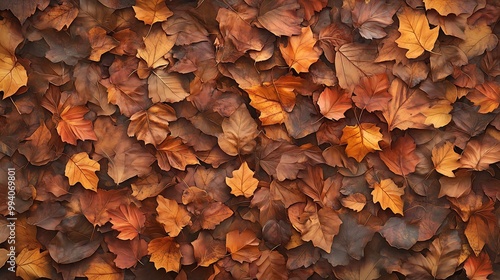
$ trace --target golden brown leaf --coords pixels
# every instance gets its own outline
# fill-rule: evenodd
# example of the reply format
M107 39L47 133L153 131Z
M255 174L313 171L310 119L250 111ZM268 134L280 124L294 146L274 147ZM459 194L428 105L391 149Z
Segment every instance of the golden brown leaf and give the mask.
M16 271L16 275L26 280L33 280L41 278L52 278L53 268L51 264L51 259L48 250L40 253L40 249L28 250L30 249L24 248L19 254L16 259L16 263L17 267Z
M399 7L398 3L395 1L355 1L354 8L352 12L352 19L354 27L358 29L361 36L367 39L379 39L384 37L388 34L383 29L393 23L393 16Z
M353 193L341 199L341 204L345 207L357 212L359 212L363 209L366 204L366 197L361 193Z
M194 250L194 256L196 259L198 266L207 267L212 264L216 262L220 259L226 255L226 248L223 241L218 240L213 238L209 232L205 231L201 231L197 239L191 242Z
M251 263L259 258L261 254L259 247L260 240L256 236L256 234L251 230L247 229L241 232L238 230L231 231L226 234L226 247L231 256L232 259L241 263L246 262Z
M420 161L420 159L416 153L415 154L416 146L415 141L409 136L406 136L399 138L394 142L393 142L391 147L385 149L379 153L381 160L386 164L389 169L396 174L400 175L405 176L411 173L415 172L417 166Z
M100 165L97 161L91 160L86 152L80 152L82 153L75 154L69 159L66 165L65 173L66 177L68 177L70 185L74 185L78 182L80 182L84 188L97 192L97 187L99 179L95 173L95 171L100 171Z
M426 10L435 9L441 16L446 16L450 14L459 15L464 13L467 14L472 14L472 13L476 7L477 3L475 0L471 1L464 1L442 0L423 0Z
M500 86L497 82L493 81L489 81L477 86L475 90L467 94L467 98L473 102L475 106L480 106L479 112L484 114L489 113L493 111L499 107L500 103Z
M492 128L487 130L485 134L479 139L474 139L468 142L461 157L460 162L463 168L468 168L479 171L485 170L489 168L491 163L492 164L500 161L500 132Z
M144 226L146 219L145 215L140 210L134 203L126 205L120 205L119 209L108 210L109 217L111 218L112 228L120 232L117 237L118 239L125 240L131 240L138 236Z
M157 22L161 22L166 21L169 17L173 15L173 13L166 5L164 0L136 0L136 5L132 6L135 12L135 17L140 20L144 22L145 24L152 25Z
M301 29L301 34L297 36L293 36L289 38L288 43L286 47L282 44L280 44L280 50L284 58L288 65L298 73L305 72L309 72L309 67L319 59L321 52L315 45L317 41L314 37L312 31L310 27L305 27Z
M93 61L100 61L101 55L111 50L119 45L119 42L112 37L107 35L106 30L101 27L93 27L89 32L89 41L91 45L92 50L89 59Z
M23 37L21 34L21 28L14 21L10 22L8 17L4 17L0 22L0 91L3 91L3 100L13 95L23 86L27 85L28 79L26 70L17 60L15 54L15 50L19 44L23 41Z
M486 23L482 22L473 26L467 25L466 26L464 31L465 35L465 39L460 41L458 46L466 55L469 60L484 53L486 50L491 51L498 43L498 37L494 34L492 32L491 28Z
M434 147L432 150L432 160L436 171L446 176L451 177L456 177L452 171L462 166L459 161L460 155L453 150L454 146L452 143L447 141L443 145Z
M370 112L384 109L384 104L393 98L388 92L389 82L387 74L383 73L382 74L374 75L367 77L361 78L360 82L354 89L355 94L352 99L358 108L365 109Z
M335 88L326 87L324 91L320 95L317 102L320 109L321 114L325 117L332 120L338 120L345 117L344 113L352 107L351 101L347 92L337 87Z
M146 110L138 112L130 117L131 122L130 123L127 132L130 137L135 135L138 140L142 140L147 144L152 144L156 147L165 140L169 134L169 130L168 126L169 122L174 121L177 119L174 109L167 104L157 103Z
M253 177L254 173L248 166L246 161L241 164L240 168L232 172L233 177L226 177L226 183L231 189L231 193L236 196L240 196L242 195L248 198L253 195L258 185L259 181Z
M64 1L59 5L51 6L44 10L43 13L39 13L34 17L33 22L33 26L40 30L51 28L55 29L59 31L70 26L70 25L77 16L79 12L78 8L73 5L71 1Z
M378 142L382 140L383 136L381 132L379 127L374 124L368 123L363 123L353 126L346 126L342 131L341 143L347 143L346 151L347 155L354 158L360 163L367 154L376 150L381 150Z
M425 110L421 113L426 117L424 124L429 125L433 125L436 129L447 125L452 119L450 112L452 111L453 107L448 100L439 100L438 102Z
M225 118L222 123L222 129L223 133L218 136L218 144L223 151L229 155L233 156L247 154L251 153L254 149L256 145L255 139L258 134L257 125L251 116L244 104L242 104L229 118Z
M181 170L185 170L187 165L200 164L196 156L190 147L184 144L181 139L168 136L162 143L158 145L156 155L158 162L158 166L165 171L169 171L172 167Z
M373 202L375 203L379 202L381 206L384 210L388 208L394 213L403 215L403 208L404 204L401 197L404 193L404 188L400 188L396 185L392 179L383 179L379 184L378 182L374 184L374 189L371 193L373 197Z
M175 242L174 238L170 237L164 237L160 238L156 238L150 241L148 245L148 254L151 255L150 259L155 265L156 269L164 268L168 272L170 271L179 272L181 265L181 257L182 257L179 244Z
M301 31L301 27L300 25L303 20L299 13L300 5L294 0L263 0L260 4L259 14L257 19L260 26L268 30L277 36L287 36L298 35Z
M427 19L423 11L416 11L406 6L398 15L400 25L398 29L401 34L399 38L396 41L399 47L408 49L406 56L409 58L417 58L426 51L432 51L439 34L439 27L431 29L429 26Z
M169 236L174 237L178 236L182 229L187 225L191 225L191 217L184 207L179 205L175 200L171 200L159 195L157 198L158 206L155 210L159 213L157 218L158 222L162 223L166 232L169 233Z
M159 27L154 27L148 35L148 36L144 38L144 47L137 49L137 57L142 58L146 62L148 67L152 69L162 66L168 65L168 61L164 57L172 48L174 46L177 36L169 36ZM160 0L153 0L158 1Z

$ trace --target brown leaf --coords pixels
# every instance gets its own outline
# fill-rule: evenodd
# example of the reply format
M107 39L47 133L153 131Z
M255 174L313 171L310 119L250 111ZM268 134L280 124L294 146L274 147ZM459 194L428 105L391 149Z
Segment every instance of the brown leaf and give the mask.
M473 102L475 106L480 106L479 113L483 113L483 114L492 112L499 107L500 103L500 85L496 82L486 82L476 87L476 89L467 95L467 98Z
M335 88L326 87L324 91L320 95L317 102L320 109L321 114L327 118L333 120L338 120L345 117L344 113L352 107L351 101L347 92L337 87Z
M106 30L100 27L93 27L89 32L89 41L91 45L92 50L89 59L93 61L98 61L101 59L101 55L111 50L119 45L119 42L112 37L107 35Z
M84 273L84 276L88 277L89 280L100 280L104 278L108 280L120 280L124 278L124 272L115 266L113 262L113 257L111 253L106 254L97 254L93 256L91 260L93 265L88 267Z
M226 247L231 256L232 259L241 263L246 262L251 263L260 258L261 252L258 247L260 242L253 231L248 229L241 232L237 230L231 231L226 234Z
M224 256L226 255L226 248L223 241L218 240L213 238L211 234L206 231L201 231L197 239L192 242L191 243L194 249L194 255L196 259L198 266L207 267L212 264L216 262Z
M258 134L257 125L250 115L246 106L242 104L229 118L225 118L222 123L222 127L223 133L218 136L218 143L221 149L227 154L232 156L248 154L252 152L256 145L255 139Z
M312 18L311 17L316 13L314 12L319 12L324 8L326 7L328 1L326 0L298 0L298 2L304 10L304 19L308 21Z
M162 223L166 232L169 233L169 236L174 237L178 236L182 229L187 225L191 225L191 217L184 207L179 205L176 201L166 198L161 195L157 196L158 207L156 209L158 213L158 217L157 218L158 222Z
M159 103L152 106L145 111L141 111L136 113L130 117L131 122L129 125L127 132L130 137L135 135L138 140L142 140L147 144L152 144L156 147L165 140L169 133L168 123L177 119L174 109L166 104Z
M151 0L153 1L145 0L136 0L136 5L132 6L135 12L135 17L140 20L144 22L145 24L152 25L157 22L163 22L168 18L173 15L172 11L167 7L164 1L160 0Z
M354 89L355 96L352 96L352 99L358 108L365 109L370 112L383 110L384 106L383 105L392 99L392 95L388 93L389 81L386 74L384 73L367 77L362 77L360 82Z
M261 280L266 279L270 279L283 280L288 279L286 268L285 263L286 265L285 258L277 251L273 251L267 250L262 252L260 259L255 263L258 267L257 279Z
M200 163L191 149L191 148L182 143L182 142L179 138L175 138L168 136L162 143L158 145L157 150L156 157L158 161L158 166L165 171L169 171L172 167L181 170L185 170L187 165L196 164Z
M464 264L464 268L466 272L468 279L475 280L486 280L491 273L492 275L493 271L492 265L488 255L486 252L482 251L479 256L471 255L468 257Z
M113 225L112 228L120 232L117 237L118 239L125 240L131 240L138 236L141 232L143 227L146 220L144 213L139 210L135 204L129 204L127 205L120 205L119 209L108 210L109 216Z
M258 185L259 181L253 177L254 173L248 166L248 162L243 162L240 167L240 168L232 172L233 177L226 177L226 183L231 189L231 193L236 196L242 195L248 198L252 196L256 189Z
M462 168L468 168L479 171L485 170L489 168L491 164L500 161L500 147L499 143L500 133L492 128L487 130L485 134L479 139L474 139L468 142L461 157L460 161Z
M110 236L106 236L105 240L111 252L116 255L114 262L118 268L124 269L128 268L135 267L142 257L144 257L148 252L147 250L148 246L146 241L137 236L131 240L124 240L116 239Z
M280 50L284 58L288 65L298 73L305 72L309 72L309 67L318 60L321 53L319 49L315 47L317 41L314 37L312 31L310 27L305 27L301 29L301 34L297 36L291 36L288 41L286 47L280 43Z
M299 15L300 5L294 0L262 0L259 6L259 13L257 19L260 26L268 30L277 36L289 36L301 34L301 27L300 25L303 19Z
M393 23L392 17L398 9L400 5L395 1L370 1L368 2L356 1L352 13L352 19L354 27L357 28L362 36L367 39L379 39L384 37L387 35L384 28Z
M68 28L73 21L77 16L79 12L78 8L74 6L70 1L64 1L59 5L47 7L43 12L37 14L33 19L33 26L40 30L51 28L61 31L64 27Z
M50 262L51 260L47 250L41 253L39 249L29 250L25 248L19 254L16 259L17 268L16 271L16 276L20 277L23 279L32 280L42 278L52 278L52 275L54 272Z
M66 177L68 177L70 185L74 185L78 182L80 182L84 188L97 192L97 187L99 179L94 172L100 170L100 165L97 161L91 160L86 152L80 152L82 153L75 154L69 159L66 165L65 173Z
M472 14L477 5L476 1L465 2L463 3L452 2L444 0L423 0L424 3L427 10L434 9L440 14L444 16L451 14L459 15L464 13L468 14Z
M19 25L18 25L5 16L0 23L0 41L1 39L0 48L0 57L2 57L0 65L0 90L3 91L3 100L15 94L21 87L26 85L28 81L27 73L23 65L18 62L15 54L15 50L22 41L23 39Z
M366 197L361 193L353 193L344 198L341 199L341 203L344 207L348 208L357 212L359 212L365 207L366 203Z
M151 240L148 245L148 252L151 256L150 260L155 264L156 269L164 268L168 272L170 271L179 272L181 265L181 256L180 245L174 241L173 237L164 237Z
M396 174L400 175L405 176L411 173L415 172L416 168L420 161L420 157L415 153L416 145L412 137L410 136L405 136L400 138L399 138L393 143L391 147L385 149L379 153L381 159L387 166L390 170Z

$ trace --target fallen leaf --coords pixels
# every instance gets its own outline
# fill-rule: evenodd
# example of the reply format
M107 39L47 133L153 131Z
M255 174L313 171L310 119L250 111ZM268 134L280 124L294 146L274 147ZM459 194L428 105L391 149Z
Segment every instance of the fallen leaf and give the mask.
M139 20L143 21L145 24L152 25L157 22L162 22L168 19L173 13L166 5L164 1L160 0L151 0L153 1L145 0L136 0L136 5L132 6L135 12L135 17Z
M368 123L363 123L353 126L348 126L344 127L341 139L341 143L347 143L346 151L347 155L354 158L360 163L368 153L373 152L377 150L382 150L377 142L381 141L383 136L381 132L379 127L374 124Z
M254 173L248 166L248 162L243 162L240 167L240 168L232 172L233 177L226 177L226 183L231 189L231 193L236 196L240 196L242 195L248 198L253 195L258 185L259 181L253 177Z
M466 272L468 279L475 280L485 280L489 278L487 277L493 273L492 265L488 254L483 251L478 255L480 256L470 255L464 263L464 268Z
M476 56L483 54L486 50L491 51L498 43L498 37L494 34L492 32L491 28L483 22L473 26L467 25L466 24L464 32L465 34L465 39L460 41L458 46L466 55L468 59L470 59Z
M359 212L365 207L366 203L366 197L361 193L353 193L341 199L341 204L345 207L357 212Z
M467 98L473 102L475 106L480 106L479 113L485 114L492 112L499 107L500 103L500 86L497 82L491 81L493 82L486 82L482 84L477 86L473 91L467 94Z
M61 4L49 7L45 9L43 13L39 13L34 17L33 22L34 27L40 30L51 28L61 31L64 28L68 28L73 21L77 16L79 12L78 8L74 6L71 2L67 1L63 1Z
M426 10L435 9L441 16L446 16L450 14L459 15L464 13L467 14L472 14L477 5L476 1L469 1L462 3L452 1L444 0L423 0Z
M259 6L259 12L257 20L260 25L277 36L289 36L301 34L301 24L303 19L299 15L298 10L300 9L300 5L294 0L262 0Z
M450 142L446 141L443 145L434 147L432 150L432 161L437 172L438 172L448 177L455 177L453 171L463 165L459 162L460 157L461 156L454 151L454 145Z
M112 37L107 35L106 30L100 27L93 27L89 32L89 40L92 50L89 59L93 61L100 61L102 55L107 52L113 49L119 45L119 42Z
M213 238L211 234L206 231L201 231L197 239L192 242L191 243L194 249L194 255L196 259L198 266L207 267L211 264L215 263L224 256L226 255L226 248L223 241L218 240Z
M179 205L176 201L166 198L161 195L158 195L156 201L157 199L158 205L157 209L158 215L157 220L162 224L166 232L172 237L178 236L182 229L186 226L191 224L191 217L184 207Z
M144 213L134 204L129 204L127 205L122 205L117 209L112 210L108 210L109 216L113 225L112 228L120 232L117 237L118 239L125 240L131 240L137 237L141 232L144 226L146 219Z
M386 164L389 169L396 174L400 175L405 176L416 171L416 168L420 161L420 157L415 153L416 145L414 139L410 136L403 136L405 137L398 138L390 147L386 148L379 153L380 159Z
M484 135L479 139L474 139L468 142L460 159L461 167L475 170L479 171L486 170L494 163L500 161L500 149L499 140L500 136L498 131L493 129L488 129Z
M117 239L107 236L105 239L107 246L108 244L109 251L116 255L114 262L118 268L125 269L135 267L140 260L148 253L147 249L148 245L146 241L137 236L130 240L123 240Z
M231 256L232 259L241 263L246 262L251 263L260 258L261 252L258 247L260 240L256 236L254 232L248 229L243 231L236 230L226 233L226 247Z
M383 29L393 23L392 18L400 6L394 1L355 1L354 8L352 12L352 19L354 27L358 29L362 37L369 39L379 39L384 37L388 34Z
M404 203L401 197L404 193L404 188L400 188L396 185L392 179L383 179L383 180L374 184L374 189L371 193L373 197L373 202L375 203L379 202L382 209L390 208L393 213L398 214L404 215L403 210Z
M301 29L301 34L296 36L291 36L288 41L286 47L282 44L280 44L280 50L284 58L288 65L298 73L305 72L309 72L309 67L318 60L321 53L319 49L315 47L317 41L314 37L312 31L310 27L305 27Z
M332 120L338 120L345 117L344 113L352 107L351 101L347 92L337 87L335 88L326 87L319 97L317 102L320 109L321 114L325 117Z
M16 276L23 278L21 279L32 280L42 278L52 278L53 273L55 272L51 264L51 260L48 251L40 253L40 249L29 250L25 247L19 254L16 259Z
M383 104L389 102L392 98L391 94L388 93L389 83L388 79L387 74L383 73L382 74L374 75L367 77L362 77L359 84L354 88L354 96L352 96L352 99L358 108L365 109L370 112L382 110L384 108Z
M80 182L84 188L97 192L97 187L99 179L95 172L100 170L100 165L97 161L91 160L86 152L80 152L82 153L75 154L69 159L66 165L65 173L66 177L68 177L70 185L74 185L78 182Z
M151 29L151 30L147 37L144 38L144 47L137 49L137 57L142 59L146 62L148 67L152 69L162 66L168 65L168 61L163 57L171 50L175 43L176 36L167 36L165 32L159 27L156 27ZM164 5L165 5L163 1L157 0L152 0ZM146 3L152 3L154 2L143 1Z
M267 279L284 280L288 279L286 268L286 262L284 256L277 251L264 250L260 258L256 263L258 267L257 279Z
M138 140L142 140L147 144L152 144L156 147L165 140L169 133L168 123L177 119L174 109L166 104L160 103L152 106L146 110L138 112L130 117L131 122L130 123L127 132L130 137L135 135Z
M225 118L222 123L222 127L223 133L218 136L218 144L223 151L229 155L233 156L247 154L253 151L256 145L255 139L258 134L257 125L250 115L246 107L243 103L229 118Z
M181 256L180 245L174 241L174 238L170 237L163 237L161 238L156 238L150 241L148 245L148 252L151 256L150 260L155 264L156 269L164 268L166 272L172 271L179 272L181 265Z

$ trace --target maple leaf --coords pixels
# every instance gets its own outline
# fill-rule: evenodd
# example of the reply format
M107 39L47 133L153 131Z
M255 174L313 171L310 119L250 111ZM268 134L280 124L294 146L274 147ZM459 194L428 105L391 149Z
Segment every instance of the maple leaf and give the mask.
M246 107L243 103L229 118L225 118L222 123L222 129L223 133L218 136L218 144L223 151L229 155L234 156L243 154L247 154L253 151L256 145L255 139L258 134L257 125L250 115Z
M226 183L231 189L231 193L236 196L242 195L248 198L252 196L256 189L258 185L259 181L253 177L254 173L248 166L248 162L243 162L240 167L240 168L232 172L233 177L226 177Z
M468 59L471 59L476 56L483 54L486 50L491 51L498 43L498 37L494 34L492 32L491 28L486 23L482 22L475 25L474 26L466 25L464 31L465 39L460 41L460 42L457 46L465 53Z
M453 150L454 146L452 143L447 141L443 145L434 147L432 150L432 161L437 172L438 172L448 177L456 177L452 171L462 166L459 161L460 155Z
M342 136L340 141L343 143L347 143L346 151L347 155L354 158L360 163L367 154L376 150L382 150L377 142L381 141L383 136L381 132L379 127L374 124L368 123L363 123L353 126L347 126L343 128L342 132Z
M131 240L138 236L144 226L146 219L144 213L134 204L130 204L126 205L120 205L119 209L112 210L108 210L109 217L111 218L112 228L120 232L117 237L118 239L125 240Z
M461 3L453 1L445 0L423 0L426 10L435 9L440 15L445 16L452 14L459 15L464 13L467 14L472 14L477 5L476 1L469 1Z
M362 77L359 84L354 88L355 96L352 96L352 99L358 108L365 109L370 112L381 110L384 108L383 104L387 103L392 97L387 91L389 87L389 81L386 73L381 73L383 74L374 75L367 77Z
M163 57L171 50L175 43L176 36L167 36L165 32L159 27L151 28L151 32L144 39L144 47L137 49L137 57L142 59L146 62L148 67L153 69L162 66L168 65L168 61ZM162 1L163 5L165 3Z
M303 20L298 13L300 6L295 0L262 0L259 7L259 13L257 20L260 26L268 30L277 36L289 36L301 34L301 24Z
M256 235L253 231L247 229L241 232L238 230L231 231L226 234L226 247L231 256L232 259L241 263L246 262L251 263L260 258L261 252L258 247L260 242Z
M162 223L166 232L169 233L169 236L174 237L178 236L182 229L187 225L191 225L191 217L184 207L179 205L175 200L171 200L159 195L157 198L158 205L156 209L158 213L158 217L157 218L158 222Z
M285 112L291 112L295 106L296 98L294 90L302 85L303 81L302 79L294 76L283 76L278 79L271 82L266 82L261 85L255 85L244 90L248 93L251 100L250 105L261 112L259 118L262 122L263 125L269 125L283 123L285 116Z
M166 21L169 17L173 15L173 12L166 6L165 1L161 0L136 0L136 5L132 6L135 13L135 17L139 20L143 21L145 24L152 25L157 22L161 22Z
M319 97L317 102L320 109L321 114L327 118L333 120L338 120L345 117L344 113L352 107L351 101L347 92L337 87L335 88L326 87Z
M77 16L79 11L71 2L67 1L63 1L60 5L52 6L45 9L43 13L38 13L33 19L33 26L38 29L41 30L49 28L53 28L60 31L65 27L69 27L70 25Z
M68 106L64 108L60 114L56 114L56 118L58 119L57 126L57 131L60 136L62 141L69 143L76 146L77 139L84 140L97 140L93 127L92 122L84 118L84 115L89 112L88 108L84 106L76 106L74 107Z
M393 213L398 214L404 215L403 212L403 208L404 204L401 197L404 193L404 188L400 188L396 185L392 179L383 179L383 180L374 184L374 189L371 193L373 197L373 202L375 203L379 202L383 210L390 208Z
M198 266L207 267L211 264L216 262L224 256L226 255L226 248L223 241L218 240L213 238L211 234L206 231L201 231L197 239L191 242L194 250L194 256L198 264Z
M467 259L464 264L464 268L466 272L468 279L473 280L487 280L489 275L493 273L492 265L489 257L486 252L482 251L478 256L474 255L470 255Z
M423 11L416 11L410 8L406 7L398 14L400 25L398 29L401 34L399 38L396 41L399 47L408 49L406 56L409 58L416 58L426 51L432 51L433 48L439 34L439 27L437 28L430 29L427 19Z
M500 161L500 146L499 142L500 134L497 130L491 128L486 130L486 133L479 139L474 139L468 142L461 156L460 162L463 168L468 168L479 171L485 170L489 168L490 164Z
M156 269L164 268L168 272L170 271L179 272L181 265L181 257L182 257L179 244L175 242L174 238L170 237L163 237L159 238L156 238L150 241L148 245L148 254L151 255L150 259L155 265Z
M168 123L177 119L174 109L167 104L157 103L146 110L138 112L130 117L131 121L127 130L128 136L136 136L138 140L142 140L147 144L152 144L156 147L165 140L169 134Z
M280 44L280 50L284 58L288 65L298 73L305 72L309 72L309 67L318 60L321 53L319 49L315 47L317 41L314 37L312 31L310 27L305 27L301 29L301 34L296 36L291 36L286 47Z
M493 111L499 107L500 103L500 85L496 82L492 81L490 82L486 82L476 87L475 90L467 94L467 98L473 102L475 106L480 106L479 113L489 113Z
M337 213L332 208L322 208L318 210L316 204L310 201L306 203L296 203L288 208L288 215L294 228L301 233L301 239L305 241L311 241L315 246L324 250L325 252L330 253L334 237L339 231L340 226L342 223Z
M32 280L42 278L52 278L53 273L55 272L51 264L51 260L48 251L41 252L38 248L31 250L24 248L19 254L16 259L16 276L23 278L21 279Z
M105 239L110 251L116 255L114 262L118 268L125 269L135 267L142 257L147 256L147 242L137 236L131 240L122 240L113 238L107 235Z
M416 145L413 139L409 136L405 136L400 138L399 138L393 143L391 147L385 149L379 153L381 159L387 166L390 170L396 174L400 175L405 176L415 171L420 159L416 153L415 154Z
M395 1L385 2L387 1L356 1L352 13L352 19L354 27L358 28L360 35L367 39L379 39L384 37L387 35L384 28L393 23L392 17L398 9L399 7Z
M82 153L75 154L69 159L66 165L65 173L66 177L68 177L70 185L74 185L78 182L80 182L84 188L97 192L97 187L99 179L94 172L100 170L100 165L97 161L91 160L86 152L80 152Z
M187 165L196 164L200 163L191 149L191 148L182 143L181 139L168 136L157 148L156 157L158 161L158 166L165 171L169 171L172 167L181 170L185 170Z

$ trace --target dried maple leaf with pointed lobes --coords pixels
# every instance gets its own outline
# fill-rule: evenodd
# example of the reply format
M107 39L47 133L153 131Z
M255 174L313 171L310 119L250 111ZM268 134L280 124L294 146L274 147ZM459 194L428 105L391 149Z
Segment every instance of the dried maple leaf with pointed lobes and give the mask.
M118 268L125 269L135 267L142 257L146 256L148 252L148 246L147 242L139 237L138 236L131 240L122 240L114 238L111 236L106 236L105 240L110 252L116 255L114 262Z
M129 204L127 205L122 205L117 209L108 210L109 217L111 218L112 228L120 232L117 237L118 239L125 240L131 240L138 236L145 224L146 218L143 212L134 204Z
M401 34L400 36L396 41L399 47L407 49L406 57L411 58L417 58L426 51L432 51L439 34L439 27L431 29L429 26L427 19L423 11L417 11L407 7L404 7L398 15L400 24L398 29Z
M341 199L341 204L345 207L357 212L359 212L365 207L366 203L366 197L361 193L353 193Z
M454 147L453 143L446 141L443 145L434 147L432 150L432 161L434 165L436 171L448 177L455 177L453 171L463 165L459 162L460 155L454 151Z
M467 94L467 98L472 101L474 105L479 106L479 113L485 114L492 112L499 107L500 103L500 83L493 81L489 81L477 86L473 91Z
M249 94L251 106L260 111L259 119L261 120L263 125L279 124L284 122L285 116L285 112L291 112L295 106L296 98L294 90L301 87L304 80L299 77L289 75L283 76L276 80L273 79L271 82L266 82L261 85L255 85L249 88L245 88L245 91Z
M32 22L34 27L40 30L51 28L61 31L65 26L67 29L77 16L79 12L78 8L74 6L72 2L68 1L63 1L60 5L50 6L43 11L35 15Z
M31 250L24 248L19 254L16 259L16 276L20 277L26 280L33 280L41 278L51 278L55 272L51 264L51 259L48 251L41 252L38 248Z
M191 243L193 247L194 251L194 256L197 262L198 266L207 267L216 262L225 256L227 251L224 242L213 238L211 234L207 231L201 231L198 236L198 238Z
M473 280L487 280L489 275L493 273L493 270L490 258L487 252L483 251L478 256L474 255L470 255L467 259L464 264L464 268L466 272L468 279Z
M301 24L303 20L299 13L300 6L296 0L261 0L259 7L259 13L257 19L257 26L266 29L277 36L289 36L301 34Z
M289 67L293 69L298 73L305 72L309 72L309 67L318 60L321 54L321 50L316 47L315 45L317 41L314 37L312 31L310 27L305 27L301 29L301 34L296 36L291 36L288 41L286 47L282 44L280 44L280 50L282 55Z
M301 239L304 241L311 241L315 246L324 250L325 252L330 253L334 236L339 233L340 226L342 223L336 211L330 208L325 207L318 210L318 206L309 199L307 203L298 203L294 204L288 208L288 215L294 228L301 233Z
M244 231L235 230L231 231L226 234L226 247L231 256L232 259L241 263L246 262L252 263L256 260L261 256L261 252L259 249L260 240L256 236L255 232L249 229L245 229Z
M137 49L137 57L142 59L146 62L148 67L152 69L162 66L168 65L168 61L164 57L172 48L174 46L177 36L168 36L159 26L152 28L148 36L144 38L144 47Z
M181 265L181 259L182 255L180 249L180 245L175 242L174 238L170 237L163 237L159 238L156 238L150 241L148 245L148 253L151 257L150 256L150 261L154 263L156 269L164 268L166 272L172 271L179 272Z
M89 41L92 49L91 53L89 57L90 60L99 62L101 58L101 55L117 47L120 43L112 37L107 35L106 30L101 27L94 27L89 30Z
M97 192L97 187L99 179L95 173L95 171L100 171L100 165L97 161L91 160L86 152L80 152L82 153L75 154L69 159L66 165L65 172L66 177L68 177L70 185L74 185L78 182L80 182L84 188Z
M384 108L383 104L385 104L391 100L392 98L391 94L388 93L389 81L386 73L379 74L366 77L362 77L358 85L354 89L354 96L352 96L352 99L358 108L365 109L370 112L382 110Z
M392 17L395 14L399 7L399 3L395 1L355 1L354 8L352 11L352 20L354 27L358 29L361 36L367 39L379 39L384 37L388 34L383 29L393 23Z
M341 143L347 143L346 151L347 155L354 158L360 163L368 153L373 152L377 150L381 150L378 142L382 140L383 136L381 132L379 127L374 124L368 123L363 123L353 126L347 126L343 128L342 132Z
M16 48L23 40L20 26L16 24L15 19L8 17L4 17L0 22L0 91L3 91L3 100L13 95L23 86L27 85L28 79L26 70L17 60L15 53Z
M471 59L482 54L486 51L490 51L494 49L498 43L498 37L492 33L492 29L485 22L481 22L473 26L467 25L466 26L464 31L465 35L465 39L459 41L458 46L466 55L468 59Z
M304 10L304 19L308 21L312 18L311 17L316 13L314 12L319 12L324 8L325 8L328 2L328 0L298 0L298 2Z
M450 101L446 100L439 100L433 105L422 112L422 113L426 118L424 124L428 125L432 125L436 128L443 127L450 123L452 119L452 115L449 113L453 110L453 106L451 105Z
M173 13L166 5L164 0L136 0L136 5L132 6L135 13L135 17L139 20L143 21L145 24L152 25L157 22L161 22L166 21L169 17L173 15Z
M145 144L152 144L156 147L165 140L170 132L168 126L169 122L174 121L177 119L174 109L169 105L162 103L157 103L144 111L139 111L130 117L131 121L126 134L131 137L135 135L137 139L145 142Z
M248 154L252 152L256 145L255 139L258 134L257 125L247 109L245 104L242 104L237 110L233 112L229 118L225 118L222 123L222 129L223 133L218 136L218 143L220 148L227 154L232 156Z
M345 117L344 113L352 107L352 104L348 92L338 87L332 88L326 87L319 97L317 103L320 109L321 114L325 117L332 120L338 120Z
M242 195L248 198L252 196L257 188L259 181L253 177L254 173L249 167L246 161L241 164L240 168L232 172L233 177L226 177L226 183L231 189L231 193L236 196L240 196Z
M286 264L285 257L277 251L273 250L264 250L259 260L255 263L258 267L258 271L256 277L260 280L268 279L279 280L284 280L288 279L288 271L286 268Z
M191 217L184 207L178 204L175 200L171 200L159 195L156 199L158 203L156 210L158 213L157 221L161 223L168 234L172 237L178 236L182 229L186 226L191 224Z
M181 170L185 170L187 165L200 164L196 156L191 148L183 143L181 139L168 136L161 144L157 146L156 157L158 161L158 166L165 171L169 171L172 167Z
M389 147L380 152L379 155L381 159L387 166L390 170L396 174L400 175L405 176L411 173L415 172L417 166L420 161L420 157L415 153L416 145L414 139L408 135L403 137L399 138Z
M404 204L401 196L404 195L404 188L400 188L396 185L392 179L383 179L383 180L374 184L374 189L371 193L373 197L373 202L375 203L379 202L381 206L384 210L388 208L394 213L403 215L403 208Z
M437 11L440 15L445 16L452 14L457 15L464 14L472 14L478 3L474 0L470 1L465 1L461 2L446 0L423 0L426 10L430 10L433 9Z
M485 134L478 139L474 139L468 142L461 157L460 162L463 168L469 168L478 171L487 170L490 166L490 165L500 161L500 132L492 128L487 129Z

